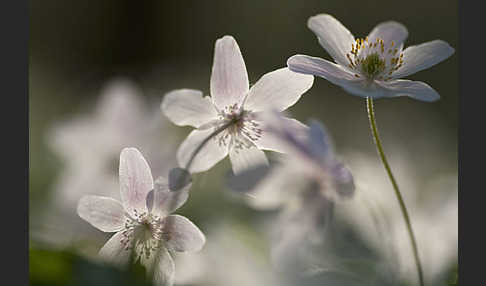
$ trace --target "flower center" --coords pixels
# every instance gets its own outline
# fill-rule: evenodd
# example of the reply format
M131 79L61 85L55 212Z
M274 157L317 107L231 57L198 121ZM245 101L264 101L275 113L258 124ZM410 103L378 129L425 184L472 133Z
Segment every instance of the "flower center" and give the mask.
M378 37L374 42L369 42L367 37L364 39L356 39L356 43L352 44L351 51L346 55L349 62L348 67L356 72L354 76L359 77L363 76L370 80L374 80L374 79L387 81L391 79L393 72L399 69L403 64L403 53L401 53L401 48L396 47L394 42L386 43Z
M236 104L227 107L220 113L220 117L222 124L230 124L218 139L219 146L226 146L230 145L233 147L238 149L247 148L254 146L253 142L258 140L261 137L262 131L259 127L259 123L254 118L254 114L250 111L240 108Z
M162 229L161 218L152 214L142 213L138 213L135 209L133 217L126 216L125 227L122 233L123 238L122 238L121 242L124 246L125 250L133 249L135 251L136 259L143 255L148 259L152 252L156 251L160 246L162 235Z

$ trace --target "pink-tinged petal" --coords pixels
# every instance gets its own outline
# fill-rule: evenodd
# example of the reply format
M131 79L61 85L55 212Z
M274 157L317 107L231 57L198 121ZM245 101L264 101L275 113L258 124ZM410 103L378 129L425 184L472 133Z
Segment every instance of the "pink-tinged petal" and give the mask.
M175 124L181 126L189 125L197 128L204 124L209 122L217 117L219 115L211 101L210 97L203 97L203 93L201 91L189 89L181 89L179 90L175 90L168 93L164 96L161 106L163 113Z
M261 125L263 129L261 136L258 140L254 141L255 145L260 149L267 150L284 153L287 153L289 148L287 143L275 136L265 131L266 122L262 122ZM298 120L285 117L281 116L278 123L280 127L291 131L296 137L300 138L304 138L307 133L308 127L299 121Z
M307 25L316 35L321 45L338 64L345 66L349 64L346 54L351 52L355 39L351 32L341 23L331 15L325 14L320 14L309 18Z
M246 67L241 53L238 44L232 36L224 36L216 41L210 86L211 95L216 106L221 110L227 107L235 104L239 105L249 89L249 82Z
M165 247L160 247L156 252L152 252L149 256L143 255L140 256L140 263L145 267L146 271L148 277L152 277L155 286L156 285L172 286L174 281L175 269L175 264L172 257L168 251Z
M122 232L118 232L112 236L100 250L99 255L103 261L119 267L125 267L129 263L131 254L131 250L127 250L122 242L123 236Z
M388 21L379 24L372 30L368 36L369 43L374 43L377 38L382 39L387 48L391 48L391 43L393 40L394 47L398 48L406 39L408 36L408 31L406 27L402 24L394 21Z
M145 159L139 151L135 148L124 148L120 155L119 175L120 187L120 192L122 203L125 209L130 212L137 209L137 212L142 212L147 211L146 204L146 199L147 195L153 188L153 179L150 167Z
M189 190L192 184L190 183L181 189L176 191L170 191L167 179L160 177L155 181L155 185L153 193L153 207L151 211L152 213L161 217L164 217L173 212L180 207L185 203L189 195Z
M89 195L81 198L78 203L77 210L78 215L95 227L104 232L115 232L121 230L124 226L124 222L125 218L123 206L117 200L107 197Z
M403 65L391 75L395 79L402 78L428 68L441 62L449 57L453 54L455 50L447 43L441 40L435 40L414 46L410 46L403 51Z
M273 109L278 111L282 111L295 104L300 98L302 94L312 87L314 77L311 75L307 75L291 71L287 68L282 68L263 75L251 88L244 104L245 110L260 111Z
M422 101L430 102L438 100L440 96L435 90L424 82L405 80L394 80L389 82L377 82L377 85L382 88L382 97L389 97L408 96L415 99Z
M290 70L301 73L315 75L324 78L337 85L344 87L348 85L356 83L363 80L354 74L349 72L338 65L328 61L320 58L303 55L294 55L287 60L287 64Z
M163 225L162 230L162 238L165 244L169 250L181 252L191 251L198 251L202 248L205 243L205 238L204 234L200 231L198 227L188 219L182 216L178 215L171 215L166 217L162 221Z
M208 129L206 130L193 130L181 144L177 152L177 158L179 165L183 168L185 168L194 153L199 147L203 141L207 140L206 144L200 150L194 158L188 170L192 173L196 173L206 171L212 167L227 156L229 147L219 144L220 135L208 140L206 139L215 131L212 129Z
M253 167L264 165L268 165L268 161L266 156L264 152L260 150L256 147L245 148L238 148L234 147L230 149L229 155L232 166L233 173L236 175L240 173Z

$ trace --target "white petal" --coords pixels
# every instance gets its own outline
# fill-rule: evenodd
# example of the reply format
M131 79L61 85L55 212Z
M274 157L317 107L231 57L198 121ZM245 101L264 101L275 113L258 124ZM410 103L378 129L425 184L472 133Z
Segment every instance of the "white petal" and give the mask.
M88 195L90 196L85 196L80 199L77 208L77 212L79 216L95 227L105 232L115 232L123 229L125 216L123 206L117 200L107 197Z
M202 125L216 118L218 114L214 106L211 101L210 97L203 97L203 93L201 91L189 89L182 89L178 90L175 90L168 93L164 96L161 106L163 113L175 124L181 126L189 125L197 128Z
M383 89L383 97L387 97L408 96L417 100L429 102L439 100L440 96L435 90L424 82L405 80L395 80L388 82L377 82L379 86Z
M403 65L396 71L392 75L393 78L402 78L428 68L436 64L437 64L451 56L455 50L447 43L441 40L435 40L414 46L410 46L403 51Z
M114 265L123 267L127 265L130 260L131 252L130 250L126 250L124 245L120 242L124 237L122 232L118 232L111 237L101 249L99 252L99 255L103 261Z
M262 165L268 165L268 161L264 152L260 150L256 147L244 148L240 148L232 147L229 153L229 156L231 161L234 174L238 174L253 167L256 167Z
M250 90L245 102L244 106L246 110L257 111L262 111L266 109L273 109L278 111L282 111L295 104L300 98L302 94L312 87L314 77L311 75L307 75L291 71L287 68L282 68L263 75Z
M361 79L356 77L355 75L342 68L341 66L320 58L303 55L294 55L287 60L287 64L290 70L301 73L315 75L326 79L333 83L342 87L353 83L361 81Z
M388 48L393 40L394 47L399 47L406 39L408 35L407 28L403 24L393 21L388 21L379 24L372 30L368 36L369 42L375 42L376 38L382 39Z
M260 149L267 150L284 153L288 153L288 144L281 139L263 130L261 136L258 140L254 141L255 145ZM296 137L301 138L305 137L308 127L299 121L298 120L285 117L281 116L278 123L280 128L284 128L290 132L292 132ZM265 128L266 124L265 122L261 123L262 128Z
M209 139L197 154L188 169L192 173L196 173L205 171L209 169L228 155L228 147L221 145L220 147L218 140L219 136L215 136L214 138ZM186 166L195 151L201 144L205 140L215 131L212 129L208 129L206 130L193 130L181 144L177 152L177 158L180 166L186 169Z
M336 19L332 16L327 14L321 14L309 18L307 25L317 36L320 44L331 56L338 64L345 66L349 64L346 54L350 52L355 41L354 37L350 31Z
M169 189L167 180L163 177L159 177L155 182L153 207L152 209L152 213L159 216L164 217L173 212L180 207L185 203L189 195L189 190L192 184L188 184L182 189L175 191L170 191Z
M193 251L198 251L202 248L205 243L205 238L204 234L200 231L198 227L188 219L182 216L178 215L171 215L166 217L162 220L163 226L162 230L163 232L162 236L164 240L165 245L171 250L180 252Z
M161 247L158 252L151 256L147 259L143 254L141 257L140 262L146 269L148 276L152 276L155 285L172 286L174 282L175 270L175 264L171 256L165 247Z
M245 64L238 45L234 38L231 36L224 36L216 41L210 86L211 95L216 106L221 110L228 106L235 104L239 104L249 90L249 84L247 72Z
M150 168L144 157L142 155L136 148L124 148L120 155L119 177L120 185L120 193L122 202L125 209L130 212L135 209L139 212L147 211L146 204L146 196L153 188L153 179Z

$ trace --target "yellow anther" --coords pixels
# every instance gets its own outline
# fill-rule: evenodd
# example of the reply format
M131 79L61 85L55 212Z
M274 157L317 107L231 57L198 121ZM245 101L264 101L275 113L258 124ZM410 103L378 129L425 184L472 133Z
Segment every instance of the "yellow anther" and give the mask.
M395 46L394 45L394 41L391 41L391 47Z

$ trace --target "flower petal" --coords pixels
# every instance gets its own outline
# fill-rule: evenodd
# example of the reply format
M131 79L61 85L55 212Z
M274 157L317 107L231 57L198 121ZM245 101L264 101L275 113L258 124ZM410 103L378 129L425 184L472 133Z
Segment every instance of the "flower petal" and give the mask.
M294 55L287 60L287 64L290 70L301 73L315 75L326 79L335 84L343 87L357 82L362 81L353 74L342 68L341 66L320 58L303 55Z
M259 149L268 150L276 152L287 153L288 151L288 144L281 139L274 135L263 130L261 137L257 140L253 142ZM279 120L279 127L292 132L295 136L299 138L303 138L306 134L308 127L299 121L295 119L288 118L280 115ZM266 124L265 122L261 123L262 128L265 128Z
M190 183L182 189L175 191L169 191L168 180L163 177L159 177L155 182L154 195L154 199L153 204L152 213L159 216L164 217L173 212L180 207L185 203L189 195L189 190L192 184Z
M120 192L122 203L125 209L130 212L136 209L139 213L147 210L146 205L146 199L147 195L153 188L153 179L150 167L140 152L135 148L124 148L120 155L119 177L120 185Z
M221 110L228 106L240 103L249 90L249 82L246 67L241 53L238 44L232 36L224 36L216 41L210 86L211 94L213 100L216 106Z
M163 225L162 230L163 233L162 236L165 241L165 244L169 250L181 252L192 251L198 251L202 248L205 243L205 238L204 234L200 231L198 227L187 218L179 215L172 215L165 217L162 221Z
M123 267L127 265L130 260L131 251L125 249L125 245L121 242L124 237L123 232L118 232L110 238L100 250L98 254L104 262L110 263L119 267Z
M382 87L382 97L387 97L408 96L415 99L422 101L430 102L438 100L441 96L431 87L423 82L407 80L394 80L389 82L376 82L378 86Z
M414 46L410 46L403 51L403 65L396 71L392 75L393 78L402 78L428 68L436 64L437 64L451 56L455 50L447 43L441 40L435 40Z
M218 116L217 112L209 97L203 97L203 93L201 91L189 89L178 89L180 90L175 90L168 93L164 96L161 106L163 113L175 124L181 126L189 125L197 128L202 125L214 119Z
M232 147L229 153L230 160L232 164L233 173L238 174L253 167L256 167L262 165L268 165L268 161L264 152L256 147L245 148L247 147L240 148Z
M168 251L165 247L161 247L156 253L147 258L144 254L140 257L140 261L142 265L146 268L147 275L152 277L155 285L172 286L174 282L175 272L175 264L172 257Z
M343 66L347 66L349 64L346 54L350 52L355 41L355 39L351 32L342 24L332 16L327 14L320 14L309 18L307 25L317 36L320 44L331 56L337 63Z
M374 43L377 37L383 40L387 49L393 40L394 47L398 47L405 41L408 36L408 31L406 27L402 24L394 21L388 21L379 24L372 30L368 36L369 43Z
M79 201L77 208L78 215L95 227L104 232L115 232L121 230L124 225L125 216L123 207L120 202L112 198L99 196L90 195L88 196L83 196Z
M214 132L212 128L205 130L193 130L181 144L177 152L177 159L180 166L187 169L192 173L196 173L206 171L212 167L227 156L229 147L219 144L218 140L222 134L217 135L213 138L209 139L206 143L200 150L194 158L189 168L185 168L193 154L206 139Z
M274 109L278 111L282 111L295 104L300 98L302 94L312 87L314 78L313 76L291 71L287 68L282 68L263 75L251 88L244 104L245 110L258 111L262 111L266 109Z

